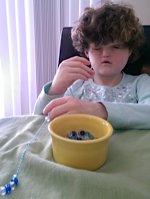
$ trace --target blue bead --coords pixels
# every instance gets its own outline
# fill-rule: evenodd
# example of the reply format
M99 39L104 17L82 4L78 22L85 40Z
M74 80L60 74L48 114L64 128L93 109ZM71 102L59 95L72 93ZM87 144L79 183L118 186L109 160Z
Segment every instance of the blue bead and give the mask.
M80 131L80 135L83 136L85 135L85 133L82 129L82 131Z
M89 139L92 140L94 139L94 136L93 135L89 135Z
M72 136L76 136L77 135L75 131L72 131Z
M5 186L6 192L6 194L9 194L11 192L11 188L10 184L6 184Z
M85 131L85 136L88 137L89 137L90 133L87 131L86 133Z
M18 184L18 180L17 177L13 177L15 178L12 178L11 182L12 180L15 184L16 186Z
M92 135L87 131L82 130L76 133L75 131L70 132L70 135L68 135L64 138L67 138L75 140L90 140L97 139L93 137L95 136Z
M77 137L75 136L71 136L71 139L76 140L77 140Z

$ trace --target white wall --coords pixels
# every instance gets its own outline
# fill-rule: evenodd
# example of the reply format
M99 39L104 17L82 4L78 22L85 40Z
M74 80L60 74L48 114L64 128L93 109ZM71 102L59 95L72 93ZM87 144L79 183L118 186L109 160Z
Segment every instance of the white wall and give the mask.
M118 3L125 3L133 6L136 13L142 24L143 25L150 25L150 0L113 0L113 2Z

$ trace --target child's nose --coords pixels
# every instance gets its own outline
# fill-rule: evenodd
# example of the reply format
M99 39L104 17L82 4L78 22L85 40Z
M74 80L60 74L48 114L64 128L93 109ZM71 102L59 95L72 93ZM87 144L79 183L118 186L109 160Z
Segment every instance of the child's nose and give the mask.
M107 57L110 56L110 49L106 47L103 47L103 56Z

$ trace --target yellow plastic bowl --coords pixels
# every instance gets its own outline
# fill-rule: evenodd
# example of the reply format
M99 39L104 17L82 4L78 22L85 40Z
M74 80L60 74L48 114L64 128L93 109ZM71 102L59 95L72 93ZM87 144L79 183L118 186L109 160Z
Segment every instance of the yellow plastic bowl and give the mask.
M71 115L67 115L61 116L55 119L50 123L48 128L50 133L52 137L52 147L54 160L58 163L67 166L79 169L91 170L95 170L102 166L105 162L107 158L108 149L108 145L109 139L113 132L113 129L110 123L105 120L95 116L83 114L73 114ZM95 137L99 139L89 140L73 140L65 138L72 130L77 132L82 130L88 131Z

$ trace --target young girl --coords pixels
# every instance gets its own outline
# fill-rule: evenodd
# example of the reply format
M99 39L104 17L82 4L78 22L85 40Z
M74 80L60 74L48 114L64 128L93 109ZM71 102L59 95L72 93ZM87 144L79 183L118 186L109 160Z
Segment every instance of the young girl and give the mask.
M128 75L122 72L128 61L131 62L137 60L139 56L139 48L144 44L144 38L141 25L133 10L129 7L111 3L106 3L103 7L96 9L90 8L86 8L84 12L72 30L72 38L74 47L79 51L82 57L73 57L62 62L59 67L57 72L52 82L48 83L43 89L37 100L35 107L34 114L49 114L50 120L62 115L68 114L81 113L94 115L105 119L109 121L115 129L131 128L144 129L150 128L150 77L145 74L137 76ZM92 68L87 67L91 65Z

